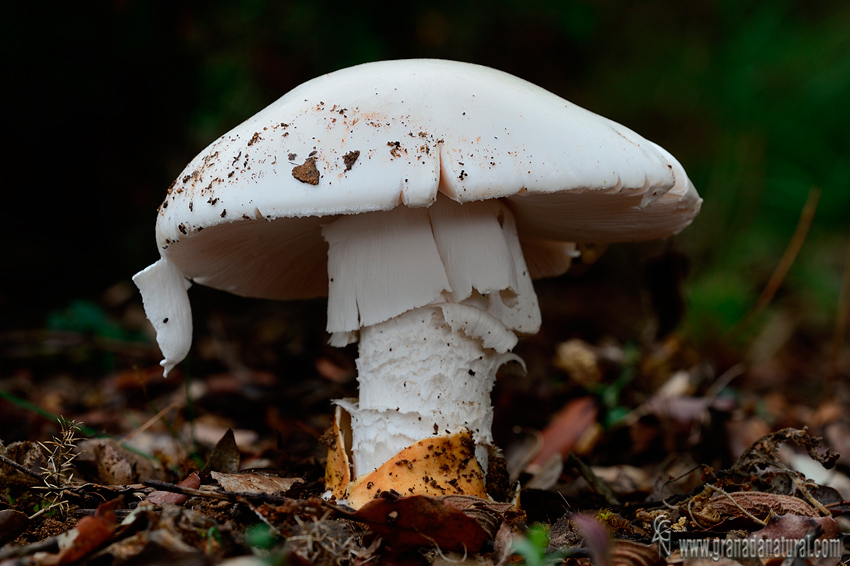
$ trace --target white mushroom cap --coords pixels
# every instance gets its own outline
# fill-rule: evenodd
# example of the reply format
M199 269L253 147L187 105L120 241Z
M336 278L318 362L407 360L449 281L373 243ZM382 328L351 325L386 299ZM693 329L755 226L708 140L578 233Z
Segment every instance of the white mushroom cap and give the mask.
M680 164L661 148L620 125L581 108L517 77L479 65L436 60L404 60L370 63L334 72L303 84L217 140L194 159L178 177L158 212L157 239L163 256L174 262L183 274L198 283L248 296L287 299L321 296L327 292L325 244L320 229L330 216L391 209L401 204L412 207L431 206L439 191L459 202L507 197L526 249L531 239L604 242L649 240L679 232L691 222L701 202ZM318 176L309 177L313 163Z
M701 200L680 165L669 153L624 127L581 108L517 77L482 66L439 60L405 60L370 63L335 72L304 83L212 143L191 162L173 184L159 210L156 233L164 267L136 280L152 292L159 285L168 285L175 296L186 289L155 274L180 274L198 283L246 296L276 299L295 299L322 296L328 293L327 249L321 228L341 215L390 210L398 206L428 207L436 202L438 192L459 203L501 198L512 212L530 276L554 276L566 270L574 241L601 242L639 241L668 236L685 228L698 212ZM170 352L187 350L185 328L179 345L169 344ZM166 371L180 359L164 360Z

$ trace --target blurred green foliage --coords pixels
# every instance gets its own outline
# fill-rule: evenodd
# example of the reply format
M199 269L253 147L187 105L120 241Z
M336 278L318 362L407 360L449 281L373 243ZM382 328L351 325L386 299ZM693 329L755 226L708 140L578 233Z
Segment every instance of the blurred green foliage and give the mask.
M92 301L84 300L75 300L62 310L53 311L48 316L46 322L46 328L50 330L74 332L107 339L146 342L146 336L139 331L130 331L109 316L100 305Z
M561 562L564 558L566 553L562 551L549 551L549 527L535 522L527 531L524 537L515 538L512 545L512 551L522 557L522 564L529 566L552 566Z

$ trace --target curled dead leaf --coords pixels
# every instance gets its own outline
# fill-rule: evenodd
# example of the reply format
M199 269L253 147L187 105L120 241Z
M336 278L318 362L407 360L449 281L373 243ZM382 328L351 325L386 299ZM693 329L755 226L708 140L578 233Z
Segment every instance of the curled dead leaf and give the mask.
M290 490L297 483L303 483L302 478L286 478L249 473L233 474L218 472L212 472L211 477L219 483L226 491L233 492L263 493L272 495L283 494Z
M654 545L649 545L627 540L618 539L613 542L613 547L611 551L611 566L660 566L666 564L666 560L660 556L658 547Z
M0 510L0 547L14 539L28 528L30 521L26 514L10 509Z
M771 515L798 515L808 517L818 517L819 515L815 509L807 503L796 497L784 495L758 492L736 492L727 494L718 493L711 496L708 502L718 513L724 516L743 516L745 511L760 519L765 520Z
M543 432L542 445L540 451L529 466L529 471L534 471L534 467L546 464L554 454L560 454L562 458L566 456L580 440L585 431L591 428L597 417L598 409L595 399L589 397L584 397L574 400L567 404L555 417Z
M751 534L749 539L771 541L775 548L782 551L792 550L790 546L781 547L783 541L799 542L807 545L807 549L812 550L817 547L819 556L813 556L806 562L819 566L836 566L841 560L844 547L841 530L837 522L831 517L816 517L788 514L773 516L766 527ZM789 552L780 552L779 556L788 556ZM779 547L775 542L780 541Z
M168 504L181 505L187 501L189 497L186 495L165 491L157 491L150 492L147 498L148 501L157 505L163 505ZM196 472L192 472L189 476L178 484L179 486L194 489L200 488L200 477Z
M396 552L402 552L410 548L436 546L443 550L477 552L489 538L488 534L477 521L444 500L426 496L413 496L397 499L379 498L371 501L354 513L348 515L349 519L364 523L384 539L387 544Z
M116 516L115 511L123 501L119 498L99 505L94 516L83 517L60 545L60 553L45 558L41 563L46 565L69 564L79 561L96 550L112 536L116 529Z

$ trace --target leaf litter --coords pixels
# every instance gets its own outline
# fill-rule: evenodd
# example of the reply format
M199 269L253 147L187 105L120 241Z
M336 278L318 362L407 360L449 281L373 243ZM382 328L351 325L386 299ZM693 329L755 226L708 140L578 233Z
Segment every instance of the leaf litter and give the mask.
M324 456L319 438L330 423L327 400L348 395L354 389L352 361L331 348L304 342L300 330L282 330L279 312L242 331L216 323L216 337L200 337L194 377L180 372L165 382L153 378L156 352L141 353L135 346L127 354L140 369L119 369L106 379L109 397L94 389L69 390L45 370L37 381L24 369L2 381L0 389L61 411L108 436L42 422L28 438L1 439L0 564L140 564L174 562L190 564L502 564L677 564L685 562L676 544L680 540L790 539L839 540L850 528L850 495L797 471L796 458L806 456L834 479L847 476L848 393L840 388L830 399L804 404L795 389L766 391L752 380L761 374L733 358L720 373L675 336L640 348L622 346L607 336L594 344L572 338L562 345L531 342L522 354L544 369L524 380L501 380L495 389L496 423L512 487L498 502L473 498L397 497L389 493L357 511L321 498ZM660 555L656 527L660 516L670 524L671 554ZM282 378L281 363L304 374L298 379ZM808 432L807 425L825 435L827 443ZM29 420L27 413L15 408L8 414ZM62 402L50 401L61 390Z

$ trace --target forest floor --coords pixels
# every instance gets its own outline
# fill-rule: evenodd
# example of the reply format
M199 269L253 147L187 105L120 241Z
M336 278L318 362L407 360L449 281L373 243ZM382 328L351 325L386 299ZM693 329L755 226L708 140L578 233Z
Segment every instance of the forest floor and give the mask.
M356 511L323 496L326 447L321 438L331 424L333 399L356 396L355 347L338 350L324 345L322 302L272 305L197 290L195 343L190 358L164 380L134 289L122 283L95 302L77 302L54 314L44 327L4 333L0 342L4 367L0 379L0 564L410 564L473 562L486 565L578 563L613 564L781 563L771 552L783 541L803 541L799 549L813 553L795 564L837 564L850 558L845 540L850 532L850 381L846 347L777 318L743 342L719 339L696 346L674 333L658 338L635 323L635 308L572 291L568 300L555 285L540 290L546 324L540 335L523 340L517 350L528 366L527 376L511 365L503 369L493 392L495 440L503 448L510 489L494 501L465 497L399 497L390 493ZM596 306L596 315L581 317L587 303Z

